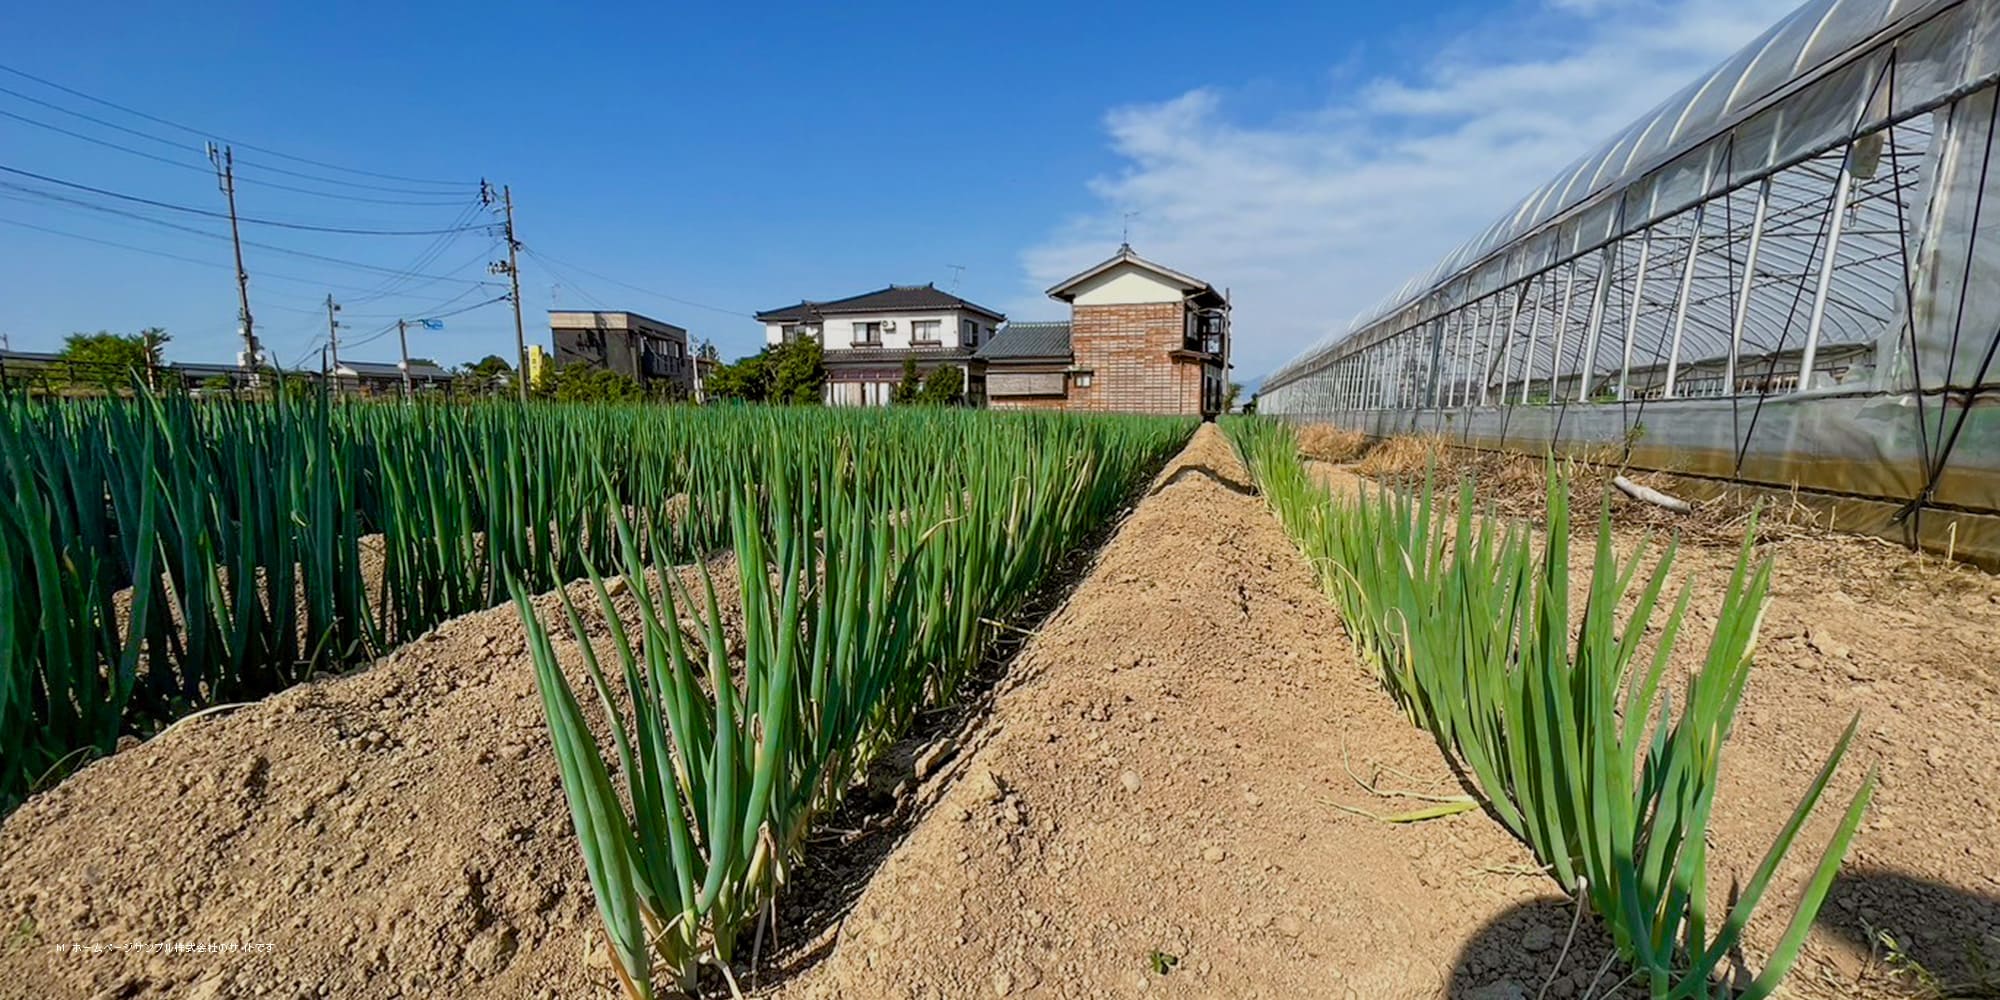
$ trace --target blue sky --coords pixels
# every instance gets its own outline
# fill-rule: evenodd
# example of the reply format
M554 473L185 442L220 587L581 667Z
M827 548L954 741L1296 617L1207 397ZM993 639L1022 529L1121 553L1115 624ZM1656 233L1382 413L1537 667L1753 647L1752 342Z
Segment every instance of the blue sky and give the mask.
M238 144L243 215L310 225L397 230L448 228L460 219L479 178L512 184L523 243L523 298L531 341L546 342L546 308L628 308L686 326L734 357L758 346L755 309L929 280L1021 319L1060 316L1039 289L1114 250L1127 212L1139 251L1236 292L1239 377L1257 376L1330 331L1496 217L1532 186L1752 37L1789 6L1777 0L1540 0L1513 4L1149 4L852 5L492 5L451 9L399 4L16 4L0 17L0 64ZM15 349L54 349L68 331L167 326L175 360L218 361L234 356L235 301L224 222L1 174L0 325ZM317 362L326 293L346 301L350 343L392 321L479 303L498 290L477 285L493 238L479 229L444 238L348 236L249 225L246 258L260 335L281 363ZM1 71L0 165L168 203L216 211L222 204L198 137ZM444 332L418 335L411 352L451 363L512 351L511 317L497 303L449 318ZM349 349L352 357L394 359L391 336ZM165 163L50 130L49 124L166 159ZM208 232L203 236L100 210L107 206ZM328 194L426 203L387 206ZM423 280L392 276L421 260Z

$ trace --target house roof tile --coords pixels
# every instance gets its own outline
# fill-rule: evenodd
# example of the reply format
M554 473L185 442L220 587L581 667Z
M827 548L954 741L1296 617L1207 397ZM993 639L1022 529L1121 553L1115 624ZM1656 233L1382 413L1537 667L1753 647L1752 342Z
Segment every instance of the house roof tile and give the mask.
M806 301L754 314L759 321L784 323L801 321L809 315L832 316L887 312L905 312L950 309L963 309L1001 320L1005 319L1003 314L937 289L931 284L906 286L892 285L876 291L829 301Z
M989 360L1037 359L1054 358L1068 360L1071 356L1071 323L1067 321L1048 322L1011 322L1001 327L990 341L980 347L975 356Z

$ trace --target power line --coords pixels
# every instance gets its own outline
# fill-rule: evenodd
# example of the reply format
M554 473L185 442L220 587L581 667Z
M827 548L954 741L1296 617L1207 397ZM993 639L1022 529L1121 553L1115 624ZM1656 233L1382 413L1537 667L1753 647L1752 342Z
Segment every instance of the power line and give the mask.
M108 190L48 176L0 164L0 171L36 180L119 200L210 218L230 218L227 213L176 204ZM486 228L484 225L462 227L453 229L403 230L381 230L333 227L247 217L239 217L239 222L294 230L349 235L388 236L428 236Z
M0 222L21 228L161 258L211 267L230 269L230 265L216 260L209 260L187 256L160 249L113 241L0 216ZM317 277L305 277L259 269L257 277L292 282L343 291L367 292L374 290L368 287L327 281ZM431 281L458 281L481 287L494 287L498 283L445 276L435 276ZM201 234L221 239L227 239L216 234ZM364 266L349 262L348 266Z
M714 306L682 298L623 282L589 270L577 265L552 258L527 247L522 250L545 265L559 265L626 289L680 304L732 316L755 318L751 312Z
M458 234L438 236L416 254L412 261L401 269L403 273L386 278L366 295L349 303L351 305L374 300L393 294L399 286L403 285L437 260L458 238ZM462 226L470 222L483 207L483 200L469 202L452 221L452 226ZM453 275L466 268L467 264L446 273Z
M366 271L390 275L392 285L395 279L421 278L430 281L457 281L470 284L489 285L497 283L448 275L427 275L413 272L406 268L397 268L341 258L253 240L244 240L243 245L295 257ZM154 226L216 240L229 241L228 235L213 232L109 206L95 204L53 193L0 181L0 187L96 212L146 223ZM473 231L482 227L467 227L453 232ZM360 289L372 293L383 285Z
M408 183L460 188L468 186L463 182L411 177L352 168L294 155L232 139L210 131L193 127L123 105L66 86L0 63L0 70L45 86L136 117L208 139L220 139L229 143L286 160L357 175ZM279 168L265 167L275 171Z
M176 160L75 131L36 119L0 109L1 116L98 145L122 151L151 160L184 169L207 173L205 169L192 163Z
M508 296L503 294L455 310L427 315L419 318L428 319L440 319L462 314L488 305L507 300ZM396 329L396 322L390 322L383 327L368 335L356 340L342 340L347 347L358 347L380 339Z
M389 199L316 190L257 178L250 178L259 186L322 197L366 203L423 206L455 204L466 195L462 192L456 197L448 197L448 192L364 184L243 161L238 166L249 166L253 169L366 190L432 196L429 200ZM181 142L84 113L1 86L0 93L106 128L161 144L177 151L185 148ZM172 165L200 171L201 167L116 143L13 112L0 111L0 115L92 143Z

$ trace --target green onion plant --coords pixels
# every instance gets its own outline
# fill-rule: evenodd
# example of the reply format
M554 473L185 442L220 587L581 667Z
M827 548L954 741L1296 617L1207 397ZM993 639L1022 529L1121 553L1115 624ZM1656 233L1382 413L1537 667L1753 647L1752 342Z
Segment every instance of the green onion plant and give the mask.
M1665 593L1676 550L1671 543L1648 570L1644 550L1619 560L1612 548L1608 505L1600 514L1579 626L1571 627L1569 487L1551 462L1545 535L1539 551L1525 527L1477 515L1471 481L1460 483L1453 516L1442 508L1429 477L1418 489L1365 488L1356 498L1338 498L1308 476L1286 424L1242 419L1226 427L1265 496L1336 602L1359 652L1397 702L1475 780L1490 811L1603 920L1620 954L1656 998L1766 997L1790 969L1855 833L1876 782L1872 773L1856 790L1765 968L1747 983L1727 984L1722 976L1754 910L1827 787L1859 724L1851 721L1755 870L1726 907L1712 910L1707 880L1707 837L1722 750L1745 686L1770 583L1770 562L1752 560L1753 522L1727 582L1705 655L1675 698L1667 679L1672 652L1686 620L1691 590Z

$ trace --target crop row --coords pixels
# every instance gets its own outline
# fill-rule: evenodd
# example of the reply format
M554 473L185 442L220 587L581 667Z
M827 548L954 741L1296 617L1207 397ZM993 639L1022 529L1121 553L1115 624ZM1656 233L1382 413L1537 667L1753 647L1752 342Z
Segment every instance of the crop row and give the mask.
M1653 997L1768 996L1795 959L1872 793L1872 775L1856 792L1762 972L1734 986L1720 980L1761 897L1830 780L1856 729L1851 723L1759 864L1725 908L1711 909L1707 878L1708 830L1721 753L1745 685L1768 589L1769 563L1754 564L1747 536L1699 667L1686 672L1677 705L1670 662L1692 595L1685 587L1656 623L1675 552L1671 544L1644 575L1645 551L1621 560L1613 553L1608 508L1600 517L1579 625L1571 621L1569 488L1552 468L1540 551L1527 527L1477 515L1470 481L1461 484L1454 503L1441 502L1427 480L1420 488L1364 490L1354 498L1336 497L1304 469L1288 425L1246 419L1228 428L1261 489L1337 604L1358 651L1394 698L1476 782L1487 810L1528 846L1557 880L1602 919L1631 974Z
M736 503L769 504L766 492L746 488L770 462L833 469L844 442L880 454L904 476L960 476L979 442L1003 434L1010 446L1092 454L1100 439L1177 433L1168 425L1037 417L1008 418L987 432L974 414L590 406L346 406L325 399L223 404L165 395L60 404L0 399L0 813L90 760L204 707L255 699L312 676L364 663L454 616L506 601L510 583L539 591L621 563L618 514L651 524L646 540L663 559L680 560L732 543Z
M689 991L705 965L728 977L740 934L767 910L802 856L810 827L923 708L951 700L989 647L995 622L1007 621L1088 534L1103 525L1187 435L1186 422L1138 417L1023 421L990 417L914 424L919 432L891 445L860 435L804 450L773 444L747 466L728 517L742 640L732 651L716 586L704 568L696 583L672 569L669 547L651 543L658 525L623 529L620 597L592 574L613 662L600 665L591 627L565 594L562 607L581 662L567 674L524 587L516 592L572 816L621 981L630 997L651 998L660 986ZM571 676L606 719L607 739L592 729ZM617 600L636 600L637 628L624 626Z

